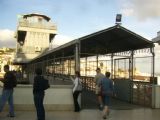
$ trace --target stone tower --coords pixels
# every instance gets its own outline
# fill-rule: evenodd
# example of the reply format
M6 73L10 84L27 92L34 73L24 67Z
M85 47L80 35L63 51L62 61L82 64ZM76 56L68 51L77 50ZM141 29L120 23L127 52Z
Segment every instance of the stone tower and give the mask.
M57 30L56 25L52 23L49 17L45 15L34 13L32 14L28 14L19 16L18 20L18 24L16 34L16 51L15 58L13 62L15 64L24 64L28 62L36 57L41 54L48 50L50 44L57 32Z

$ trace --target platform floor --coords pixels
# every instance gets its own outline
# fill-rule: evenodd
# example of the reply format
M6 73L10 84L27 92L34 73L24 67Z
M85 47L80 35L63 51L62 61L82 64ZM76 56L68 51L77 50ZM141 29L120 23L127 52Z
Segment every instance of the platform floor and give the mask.
M160 109L156 109L142 108L137 108L139 109L123 110L111 110L111 113L108 119L106 120L159 120L160 118ZM77 113L70 111L47 111L46 114L46 120L103 120L102 117L102 112L98 110L82 110L81 112ZM6 117L7 112L4 112L0 113L0 120L36 120L36 115L35 111L16 111L16 117L14 118L10 118Z

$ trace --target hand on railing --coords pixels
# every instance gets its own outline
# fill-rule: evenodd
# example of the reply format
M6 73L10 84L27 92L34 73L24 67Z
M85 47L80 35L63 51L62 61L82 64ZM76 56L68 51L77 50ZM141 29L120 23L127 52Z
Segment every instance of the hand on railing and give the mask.
M74 80L72 76L69 76L69 77L72 81L73 83L74 81Z
M0 87L3 87L4 85L4 83L0 81Z

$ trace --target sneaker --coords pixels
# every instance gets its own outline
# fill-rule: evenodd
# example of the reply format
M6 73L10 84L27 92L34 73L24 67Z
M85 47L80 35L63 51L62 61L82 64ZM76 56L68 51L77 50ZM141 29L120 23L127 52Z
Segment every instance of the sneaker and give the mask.
M107 117L105 116L103 116L103 119L107 119Z
M15 115L13 115L7 114L7 117L15 117Z

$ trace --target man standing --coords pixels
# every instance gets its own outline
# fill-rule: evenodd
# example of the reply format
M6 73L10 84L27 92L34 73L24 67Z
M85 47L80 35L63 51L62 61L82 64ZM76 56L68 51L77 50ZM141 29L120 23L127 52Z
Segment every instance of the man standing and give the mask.
M16 76L12 73L14 72L9 71L9 65L5 65L4 67L4 71L6 72L4 76L4 79L0 80L3 82L3 86L2 95L0 101L0 111L1 113L4 107L6 102L8 101L9 107L9 114L6 116L11 117L15 117L14 109L13 100L13 88L16 87L17 82L16 80Z
M40 68L36 68L35 71L36 76L34 78L33 90L34 102L36 108L37 116L37 120L45 120L45 111L43 103L45 94L45 90L50 87L49 86L48 82L46 87L46 85L45 85L47 81L42 74L42 69Z
M102 69L98 68L97 67L96 72L97 73L94 80L95 84L95 93L97 96L99 107L100 110L103 108L102 99L100 92L100 90L99 83L101 79L105 77L101 72L101 70Z
M106 77L101 79L99 83L99 86L101 90L100 94L101 92L101 94L104 107L103 112L103 119L106 119L107 117L108 114L109 116L109 108L110 96L114 95L113 94L113 82L110 78L109 80L110 74L110 72L106 72L105 75Z

